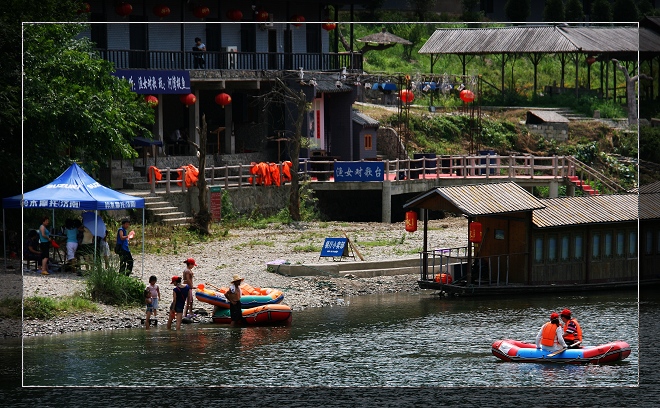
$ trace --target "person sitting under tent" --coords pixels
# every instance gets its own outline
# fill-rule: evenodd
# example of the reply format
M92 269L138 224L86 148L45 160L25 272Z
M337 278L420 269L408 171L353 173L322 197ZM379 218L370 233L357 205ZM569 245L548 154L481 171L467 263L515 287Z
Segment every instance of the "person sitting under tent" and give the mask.
M41 260L41 252L39 244L38 234L36 230L30 230L27 235L26 244L25 242L23 258L26 261L35 261L36 266Z

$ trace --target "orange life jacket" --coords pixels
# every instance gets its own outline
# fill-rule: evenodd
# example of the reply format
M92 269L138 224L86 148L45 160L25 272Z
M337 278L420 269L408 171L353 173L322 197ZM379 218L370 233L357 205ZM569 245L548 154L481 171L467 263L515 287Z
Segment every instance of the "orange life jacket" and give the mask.
M579 340L577 341L582 341L582 331L580 326L575 318L571 318L565 323L564 328L564 334L563 336L565 340L574 341ZM576 329L576 333L567 332L568 327L570 322L574 323Z
M544 325L542 329L542 333L541 344L547 346L553 346L555 342L556 336L556 330L559 326L551 322L549 322Z
M162 180L162 174L160 170L156 167L154 166L150 166L148 169L148 175L147 173L148 179L148 181L151 182L152 173L154 174L155 180L160 181Z

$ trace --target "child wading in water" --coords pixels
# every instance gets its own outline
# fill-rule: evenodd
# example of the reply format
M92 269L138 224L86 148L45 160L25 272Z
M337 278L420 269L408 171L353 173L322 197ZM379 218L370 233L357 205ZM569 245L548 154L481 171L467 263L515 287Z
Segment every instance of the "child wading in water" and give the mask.
M156 276L151 275L149 279L149 285L147 285L145 290L149 299L146 304L147 304L146 313L146 328L149 329L149 321L152 313L155 319L157 315L158 306L160 299L160 292L159 287L156 283L157 279Z
M186 267L183 272L183 283L188 285L192 290L194 288L193 281L194 274L191 269L197 265L193 258L188 258L184 263ZM190 318L193 317L193 294L191 289L188 294L188 298L186 302L186 306L183 315Z

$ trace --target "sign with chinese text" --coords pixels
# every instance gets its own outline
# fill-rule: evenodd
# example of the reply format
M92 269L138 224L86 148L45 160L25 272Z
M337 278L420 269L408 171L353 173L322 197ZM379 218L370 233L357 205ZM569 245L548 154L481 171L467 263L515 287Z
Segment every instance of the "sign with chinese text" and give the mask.
M347 255L347 248L346 246L347 242L347 238L326 238L321 252L320 257L341 257Z
M112 74L119 78L126 79L131 85L131 90L139 94L191 94L190 79L189 71L183 70L129 70L119 69Z
M222 195L221 186L212 186L209 188L210 192L210 208L213 221L217 222L221 220Z
M383 181L384 177L384 163L375 161L373 162L335 162L334 167L334 180L337 182L352 182Z

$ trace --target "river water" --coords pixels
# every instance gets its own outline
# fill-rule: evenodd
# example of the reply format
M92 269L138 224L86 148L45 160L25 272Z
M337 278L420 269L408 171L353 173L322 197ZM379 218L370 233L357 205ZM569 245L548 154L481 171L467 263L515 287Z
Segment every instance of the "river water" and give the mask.
M204 324L187 324L181 332L167 331L163 325L151 331L132 329L26 338L23 345L23 386L197 386L378 387L544 387L553 386L604 387L637 386L639 379L639 332L637 292L557 295L494 299L442 298L427 290L415 293L361 296L339 300L343 305L294 312L292 327L260 327L230 328L224 325ZM491 354L490 345L495 340L505 338L533 341L538 330L551 312L569 307L582 325L586 346L625 339L633 351L624 362L599 366L577 366L502 362Z

